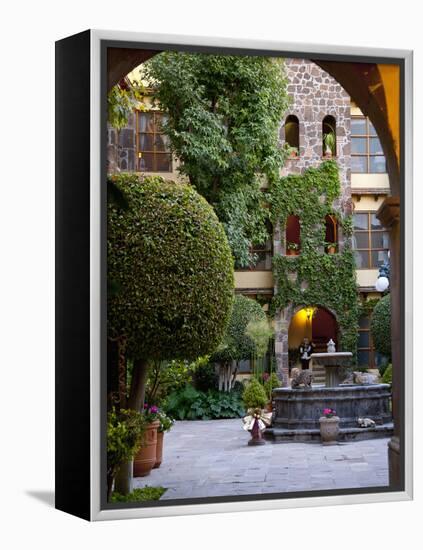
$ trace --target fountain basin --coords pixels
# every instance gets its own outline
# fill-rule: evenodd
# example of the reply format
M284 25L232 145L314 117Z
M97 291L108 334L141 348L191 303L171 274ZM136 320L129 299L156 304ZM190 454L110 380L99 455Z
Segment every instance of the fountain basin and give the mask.
M342 384L336 387L314 387L307 389L278 388L274 390L273 395L275 410L272 428L266 430L266 436L281 440L320 440L320 428L319 421L324 408L332 408L340 418L341 439L356 438L364 436L373 437L381 436L388 437L392 432L391 393L389 384L359 385L347 385ZM377 425L372 428L359 428L357 421L359 417L373 419Z
M315 353L311 354L312 367L315 364L323 366L325 369L325 383L326 387L335 387L339 386L345 376L344 368L350 365L352 354L351 352L329 352L325 353Z

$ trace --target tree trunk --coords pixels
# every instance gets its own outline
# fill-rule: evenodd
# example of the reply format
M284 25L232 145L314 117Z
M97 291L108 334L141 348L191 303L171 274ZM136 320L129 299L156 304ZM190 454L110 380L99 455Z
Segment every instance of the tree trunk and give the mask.
M134 360L134 361L130 392L127 404L128 408L139 412L143 409L145 394L146 381L148 370L148 361L141 359ZM115 490L121 494L125 495L130 493L132 489L133 479L133 460L127 463L123 463L120 467L115 480Z
M143 359L134 360L132 378L129 397L127 405L129 409L135 410L141 412L143 408L145 396L145 390L148 368L148 362Z
M239 366L239 362L237 360L235 363L235 367L232 374L232 380L230 388L231 391L233 389L236 381L236 378Z

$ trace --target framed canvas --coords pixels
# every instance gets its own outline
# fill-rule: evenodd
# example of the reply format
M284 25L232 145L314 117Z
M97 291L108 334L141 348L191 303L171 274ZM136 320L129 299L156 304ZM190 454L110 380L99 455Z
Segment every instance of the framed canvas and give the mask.
M412 51L89 30L56 42L56 508L89 520L100 520L412 499Z

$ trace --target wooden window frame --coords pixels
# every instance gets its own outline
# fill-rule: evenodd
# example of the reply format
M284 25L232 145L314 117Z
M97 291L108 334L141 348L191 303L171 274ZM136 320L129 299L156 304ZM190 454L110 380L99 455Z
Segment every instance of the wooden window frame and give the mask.
M359 327L358 329L357 342L357 353L362 352L368 352L369 356L369 360L368 369L372 369L376 368L375 355L375 348L374 346L370 328L371 316L367 315L363 315L362 317L366 317L369 321L369 325L367 328L363 328ZM359 344L360 333L365 333L367 332L369 336L369 347L360 347ZM357 360L358 367L362 368L362 365L359 365Z
M155 131L151 132L140 132L140 116L144 114L152 114L154 118L153 123L154 128L156 128L156 122L155 117L158 115L162 116L167 114L157 110L150 110L146 111L136 110L136 153L137 171L145 173L173 173L173 160L171 150L157 151L155 148L155 136L160 135L165 135L164 133ZM141 150L140 143L140 135L153 135L153 151ZM140 162L143 153L151 154L153 159L153 169L149 170L140 170ZM170 166L169 170L158 170L157 167L158 155L170 155Z
M366 127L366 134L353 134L351 130L351 157L355 157L366 158L366 170L363 172L354 172L351 167L351 173L358 174L387 174L386 163L386 159L384 153L370 153L370 145L371 139L376 138L380 141L379 137L376 132L376 129L374 134L371 134L370 129L371 122L368 117L361 115L351 115L351 121L356 120L361 120L365 121ZM375 171L370 170L371 163L370 159L376 157L383 157L385 161L385 169L383 172ZM359 139L365 139L366 143L366 153L353 153L352 148L352 143L354 138Z
M354 215L367 215L367 221L368 225L367 229L362 230L353 228L353 235L367 233L368 239L368 248L363 248L353 247L353 252L368 252L368 267L356 267L356 269L369 269L373 270L375 269L379 269L380 266L376 265L374 266L372 262L372 252L385 251L389 251L389 247L371 247L372 241L371 236L375 233L387 233L389 239L389 232L386 228L381 225L381 229L371 229L371 216L377 213L374 211L358 211L353 214L353 225L354 223Z

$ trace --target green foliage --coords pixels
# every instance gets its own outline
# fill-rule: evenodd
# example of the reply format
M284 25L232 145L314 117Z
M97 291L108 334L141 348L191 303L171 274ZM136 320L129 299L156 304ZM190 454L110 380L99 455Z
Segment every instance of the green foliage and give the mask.
M234 301L232 313L224 336L220 345L212 356L210 361L221 362L239 361L249 359L256 351L256 344L253 338L247 332L248 323L259 321L267 322L265 313L258 302L242 295L236 295Z
M159 500L161 496L165 493L167 489L163 487L154 487L146 486L146 487L134 489L130 494L124 495L114 492L111 497L110 502L143 502L148 501Z
M119 131L127 125L129 117L133 112L135 108L139 109L143 107L140 103L144 89L141 85L133 83L130 87L124 88L119 85L116 85L109 91L107 100L108 102L108 121L112 127Z
M213 390L206 392L198 391L192 385L188 385L183 389L170 395L165 406L167 413L179 420L204 420L242 417L244 410L241 399L237 392L226 393Z
M261 180L272 182L277 178L287 152L278 146L278 133L281 120L288 105L283 61L262 56L238 56L163 52L144 64L142 76L149 81L149 85L156 88L156 99L169 117L163 129L169 137L172 150L181 161L180 170L215 209L225 228L237 266L246 267L254 260L250 252L250 245L265 241L267 234L266 226L267 210L264 206L264 197L260 190Z
M268 402L268 398L265 390L262 385L256 378L252 378L245 388L242 397L246 409L263 408L266 404Z
M392 384L392 364L389 364L386 368L383 374L382 378L382 382L388 384Z
M269 400L270 401L272 397L272 393L275 388L281 387L281 382L276 374L275 372L271 373L269 377L264 383L264 388Z
M108 477L113 478L116 473L119 466L123 463L131 460L139 448L145 427L145 419L139 412L123 409L118 411L114 408L108 413L107 436L107 465Z
M336 313L340 334L339 349L352 352L356 356L358 321L359 310L354 257L351 247L352 223L351 216L345 216L334 208L333 204L340 194L340 184L338 167L334 160L323 162L318 168L310 168L301 175L291 175L282 178L274 184L269 195L273 224L280 222L283 228L289 215L294 214L299 216L301 224L301 253L297 256L289 256L275 255L273 262L274 275L278 290L272 302L272 311L284 308L290 304L297 306L318 306L327 308ZM335 214L345 239L342 251L332 254L325 254L325 215Z
M158 405L161 405L162 403L171 392L183 387L192 380L193 364L185 360L173 360L169 361L154 361L149 371L147 381L145 398L146 402Z
M159 410L157 417L160 423L160 425L158 429L158 432L165 432L170 431L174 423L174 420L162 410Z
M329 132L325 134L324 133L323 140L324 138L325 149L327 148L331 151L332 155L336 155L336 148L335 150L336 142L335 133L333 132Z
M114 183L128 199L128 209L123 211L114 203L108 203L108 278L111 290L108 296L108 332L110 338L126 335L128 356L152 360L193 359L213 351L221 340L232 309L234 280L231 252L223 229L211 207L191 186L165 181L158 177L141 179L135 174L121 174L113 176Z
M255 346L255 356L261 358L265 356L268 349L269 341L273 336L273 331L268 322L267 318L262 319L250 321L246 328L245 334L254 342Z
M375 349L379 352L391 358L391 307L390 294L387 294L379 300L379 302L374 306L370 327Z
M193 377L193 381L194 385L197 390L205 392L211 389L217 389L218 385L218 378L215 365L207 361L204 363L199 365L194 372Z

